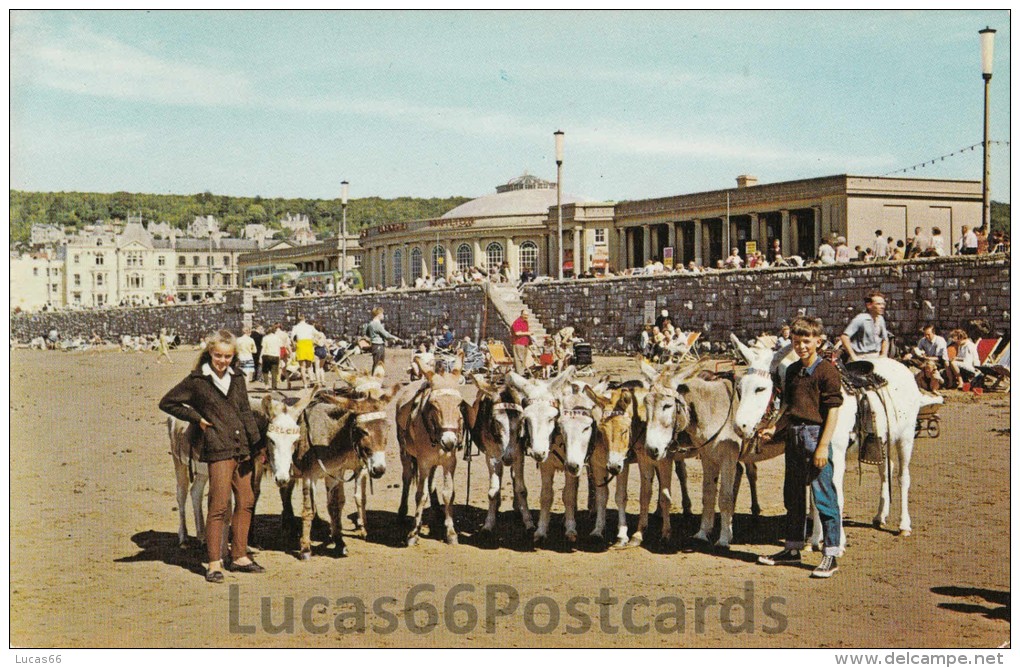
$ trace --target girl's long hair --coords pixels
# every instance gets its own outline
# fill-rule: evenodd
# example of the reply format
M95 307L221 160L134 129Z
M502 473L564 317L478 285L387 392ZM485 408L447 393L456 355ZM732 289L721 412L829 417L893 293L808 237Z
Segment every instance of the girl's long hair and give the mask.
M238 359L236 353L236 336L230 331L226 329L221 329L207 337L204 343L204 347L197 360L194 369L196 371L201 371L203 365L207 363L211 363L211 351L214 346L221 344L229 345L233 349L235 354L231 362L231 366L236 371L239 367Z

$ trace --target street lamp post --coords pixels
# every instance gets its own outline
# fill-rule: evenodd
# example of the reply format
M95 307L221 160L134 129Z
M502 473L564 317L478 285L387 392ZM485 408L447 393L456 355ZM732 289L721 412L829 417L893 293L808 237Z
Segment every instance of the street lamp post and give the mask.
M562 246L563 240L562 192L562 179L563 149L564 131L558 130L554 132L555 146L555 157L557 168L557 207L558 225L557 248L558 256L557 260L558 270L558 279L562 281L564 277L563 270L563 250Z
M982 69L984 82L983 164L982 183L983 206L982 211L982 223L986 234L990 234L991 230L990 199L990 177L989 112L989 94L993 68L994 37L996 30L988 27L979 31L981 46Z
M341 242L341 257L339 265L340 269L340 279L336 289L339 291L339 285L346 285L347 236L346 212L348 201L348 193L349 183L345 180L341 182L341 194L342 216L340 232Z

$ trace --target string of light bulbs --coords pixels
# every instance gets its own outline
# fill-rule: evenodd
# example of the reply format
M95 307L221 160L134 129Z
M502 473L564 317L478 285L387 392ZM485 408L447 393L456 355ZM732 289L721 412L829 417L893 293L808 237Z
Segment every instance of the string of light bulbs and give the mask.
M915 171L919 168L923 168L930 165L934 165L937 162L943 161L947 158L952 157L983 146L983 141L978 143L965 147L935 158L904 168L895 170L882 175L883 176L888 176L900 173L905 173L909 171ZM1010 146L1010 141L994 141L990 140L988 144L997 145Z

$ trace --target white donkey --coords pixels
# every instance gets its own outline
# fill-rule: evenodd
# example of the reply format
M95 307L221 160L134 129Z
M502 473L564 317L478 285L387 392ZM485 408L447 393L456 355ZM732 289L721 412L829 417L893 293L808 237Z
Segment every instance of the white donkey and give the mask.
M553 491L552 487L553 477L557 468L566 471L568 478L563 494L566 508L566 529L568 542L576 540L576 524L574 513L576 506L577 484L576 478L583 464L586 451L578 457L572 455L568 462L565 454L562 439L557 439L556 454L550 457L554 450L554 434L559 430L558 420L561 410L561 394L575 373L575 367L571 366L552 380L527 379L513 372L507 374L507 383L524 397L521 421L524 436L523 443L525 454L529 454L539 463L542 477L541 508L539 522L534 538L536 544L544 542L547 536ZM591 400L584 395L570 395L579 396L592 405ZM570 476L575 479L571 485Z
M177 486L177 506L179 514L179 526L178 533L179 545L183 546L188 538L186 515L187 498L191 495L197 538L202 543L205 539L205 521L202 503L203 495L208 479L208 465L199 461L200 454L191 438L190 429L198 429L185 422L171 416L166 419ZM299 434L297 417L307 404L310 397L309 393L296 406L289 407L267 395L262 400L250 399L250 404L261 434L266 442L269 461L274 462L283 459L275 453L291 453ZM265 468L259 465L254 474L257 495L258 479ZM285 459L289 471L290 462L289 455Z
M485 541L492 542L496 540L494 531L501 499L501 490L505 470L509 469L512 482L515 508L520 512L525 529L529 533L535 529L528 507L526 487L524 481L524 457L519 439L522 411L521 400L510 386L495 387L481 375L472 375L472 380L478 389L476 400L467 413L467 425L473 441L484 454L489 476L489 487L487 493L489 501L488 513L480 534Z
M921 406L942 403L942 397L921 394L911 371L890 357L870 360L876 374L887 382L884 387L866 393L878 439L887 446L887 467L879 467L881 490L878 509L872 523L880 528L888 517L890 505L891 463L894 447L898 457L901 499L900 536L909 536L912 529L908 506L910 480L909 467L914 441L917 416ZM750 368L738 382L740 398L734 419L736 431L744 437L753 436L774 398L773 373L784 379L786 367L797 359L790 347L776 352L767 349L747 346L731 334L731 339ZM844 391L843 400L830 446L833 463L833 478L841 514L844 506L843 482L846 465L846 453L856 422L859 404L855 396ZM817 548L821 542L821 524L814 510L815 528L809 543ZM841 549L845 548L845 532L841 529Z
M644 411L647 421L643 450L636 447L641 475L642 490L641 494L642 516L639 520L639 528L630 541L639 545L647 520L647 505L650 498L653 471L658 476L660 491L659 505L663 515L663 537L668 540L670 529L668 514L670 505L669 486L673 460L696 456L701 459L703 470L702 523L694 539L706 542L714 524L717 498L721 516L720 533L715 546L727 548L733 540L732 521L735 507L737 463L743 438L734 429L733 419L737 398L732 383L725 379L706 380L697 376L699 364L679 370L668 366L660 372L643 360L640 369L650 385L644 395Z

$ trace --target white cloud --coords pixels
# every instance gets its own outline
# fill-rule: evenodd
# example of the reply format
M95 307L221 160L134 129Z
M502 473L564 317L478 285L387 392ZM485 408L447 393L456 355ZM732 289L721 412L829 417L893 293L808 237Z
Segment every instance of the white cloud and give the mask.
M35 20L13 23L11 37L11 68L13 81L22 86L40 86L63 91L91 96L179 105L218 106L249 103L253 97L250 81L241 74L206 66L172 61L110 37L103 36L78 26L62 31L53 30Z

